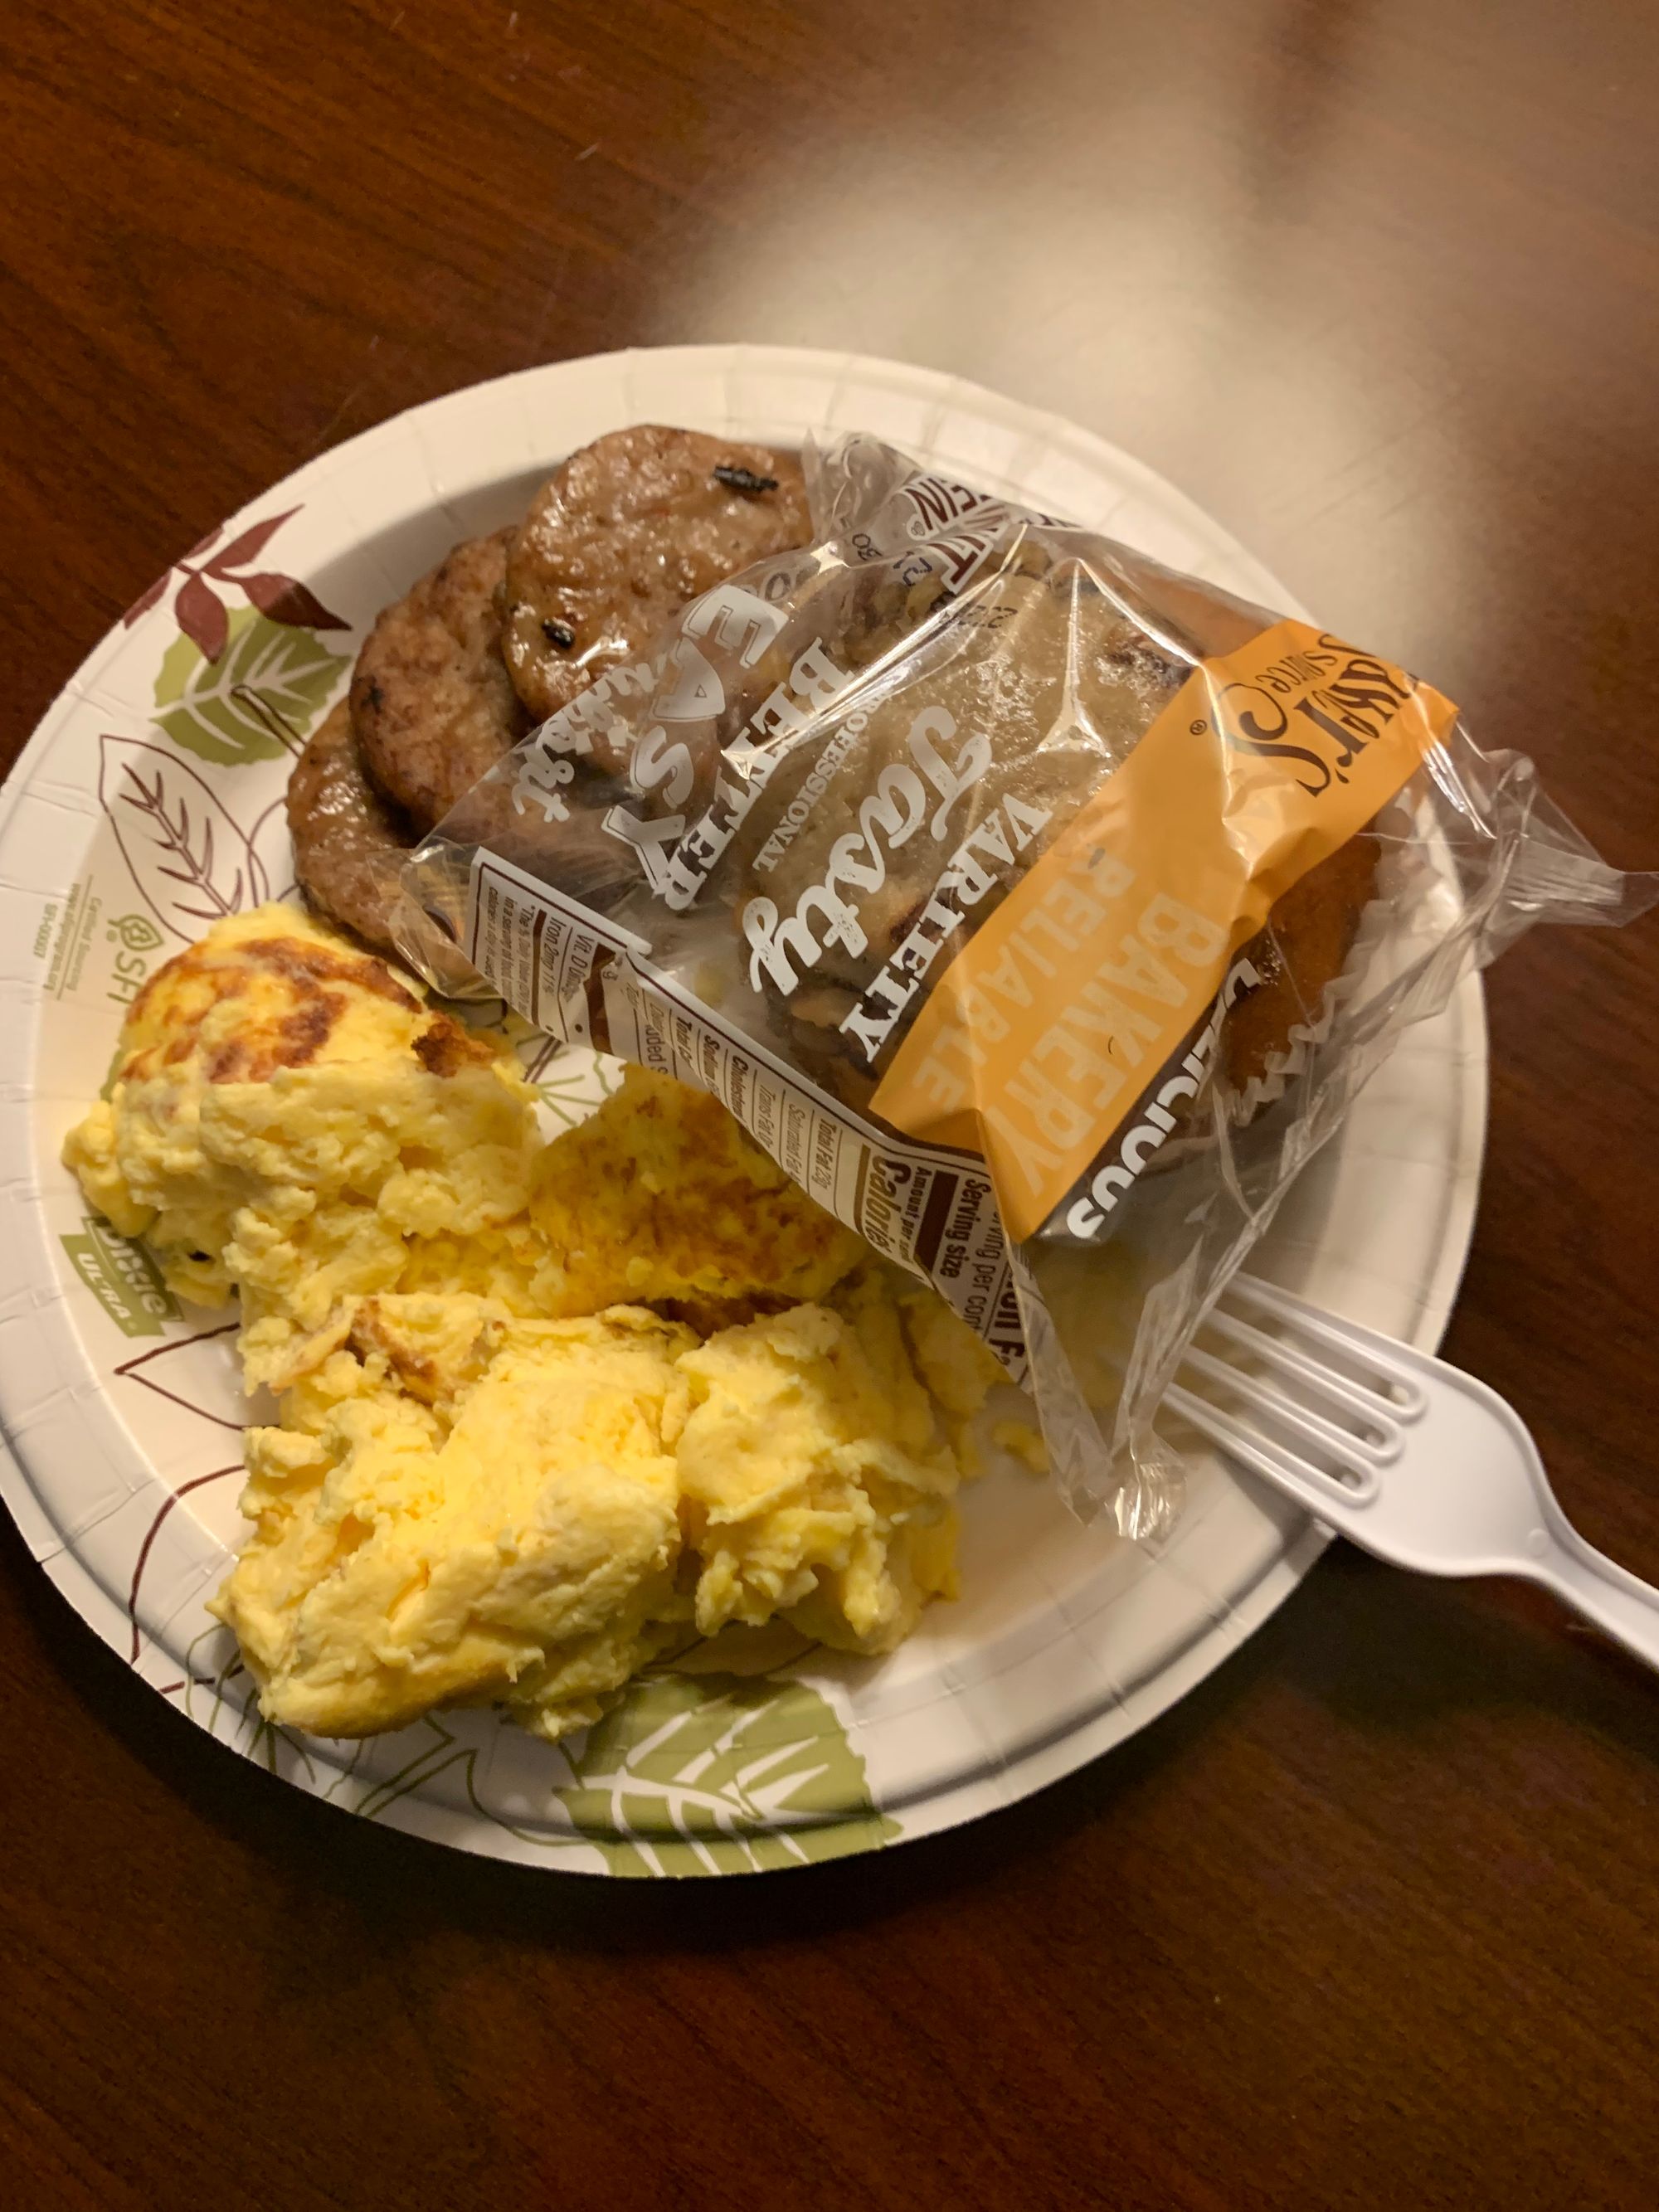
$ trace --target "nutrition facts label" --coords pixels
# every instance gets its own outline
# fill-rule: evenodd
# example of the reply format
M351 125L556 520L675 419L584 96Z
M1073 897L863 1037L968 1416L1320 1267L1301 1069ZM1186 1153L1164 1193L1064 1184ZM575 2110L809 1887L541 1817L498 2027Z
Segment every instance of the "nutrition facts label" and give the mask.
M571 1042L592 1043L587 984L599 962L615 953L644 949L643 941L625 932L607 928L577 902L568 901L514 865L480 848L471 866L467 957L512 1006L538 1029Z
M1027 1360L1006 1241L989 1181L973 1158L884 1137L651 966L643 941L612 927L510 863L481 851L473 860L467 956L515 1010L539 1028L574 1042L592 1043L590 984L600 994L611 1051L716 1096L770 1157L812 1198L885 1255L928 1279L988 1344L1015 1382L1024 1381Z

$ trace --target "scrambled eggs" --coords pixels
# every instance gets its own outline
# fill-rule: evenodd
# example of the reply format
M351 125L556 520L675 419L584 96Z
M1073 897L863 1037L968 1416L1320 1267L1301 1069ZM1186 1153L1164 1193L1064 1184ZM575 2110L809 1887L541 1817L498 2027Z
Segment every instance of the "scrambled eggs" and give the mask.
M153 1249L171 1285L198 1303L240 1298L246 1385L279 1392L276 1421L246 1432L248 1540L214 1607L235 1632L271 1719L317 1733L354 1735L401 1726L437 1704L493 1702L548 1738L592 1722L639 1666L700 1634L782 1615L812 1637L851 1650L885 1651L909 1632L927 1600L954 1589L955 1510L968 1420L999 1375L991 1356L932 1292L889 1267L793 1186L715 1102L638 1068L588 1122L549 1143L538 1133L534 1095L501 1039L466 1030L392 969L296 911L276 906L228 920L156 974L130 1012L110 1090L66 1140L65 1155L92 1205Z

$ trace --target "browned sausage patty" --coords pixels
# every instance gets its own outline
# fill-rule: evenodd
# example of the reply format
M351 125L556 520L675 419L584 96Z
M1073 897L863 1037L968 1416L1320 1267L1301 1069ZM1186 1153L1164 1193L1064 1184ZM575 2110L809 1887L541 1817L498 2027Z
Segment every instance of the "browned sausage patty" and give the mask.
M352 720L368 771L386 795L409 814L420 831L428 830L526 733L529 724L501 659L501 595L512 528L460 544L406 596L381 612L359 656L349 693Z
M808 544L811 527L799 461L760 447L679 429L642 424L605 436L568 458L535 498L507 558L502 649L518 695L538 721L558 711L608 668L638 655L682 605L762 558Z
M294 767L288 787L287 808L298 880L309 902L325 915L351 930L378 951L396 952L387 921L399 867L416 834L413 826L383 799L367 780L347 702L342 699L316 729Z

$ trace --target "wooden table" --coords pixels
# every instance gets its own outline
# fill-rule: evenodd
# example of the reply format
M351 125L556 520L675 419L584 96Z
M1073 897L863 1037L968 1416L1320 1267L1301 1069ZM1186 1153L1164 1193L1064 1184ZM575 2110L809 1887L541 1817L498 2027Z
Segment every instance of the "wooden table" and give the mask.
M411 404L482 376L617 344L743 337L853 347L958 371L1099 428L1185 486L1337 626L1431 674L1490 743L1534 752L1560 801L1617 861L1658 860L1659 17L1644 0L1454 7L1441 0L678 0L70 5L42 2L4 23L3 713L14 750L85 650L168 558L301 459ZM943 1840L798 1876L662 1888L538 1877L355 1826L223 1754L125 1673L31 1565L8 1524L0 1539L0 1735L9 1768L53 1784L7 1793L0 1911L0 2141L16 2205L823 2207L1650 2206L1659 2186L1659 1686L1538 1599L1413 1582L1340 1551L1217 1677L1127 1748L1034 1802ZM1586 1534L1659 1577L1654 1324L1659 927L1536 936L1494 975L1492 1140L1480 1232L1448 1349L1521 1406Z

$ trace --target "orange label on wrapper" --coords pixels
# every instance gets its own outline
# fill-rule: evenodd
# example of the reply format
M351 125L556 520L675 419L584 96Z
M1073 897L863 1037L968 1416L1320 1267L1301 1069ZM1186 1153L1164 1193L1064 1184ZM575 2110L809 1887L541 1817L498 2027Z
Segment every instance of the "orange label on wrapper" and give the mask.
M1298 622L1283 621L1231 655L1200 664L1116 770L942 973L873 1096L872 1110L911 1135L983 1154L1011 1239L1032 1236L1077 1182L1215 1000L1234 953L1258 933L1274 902L1366 824L1399 792L1455 719L1453 704L1397 667Z

